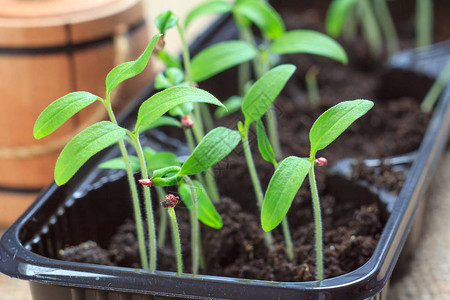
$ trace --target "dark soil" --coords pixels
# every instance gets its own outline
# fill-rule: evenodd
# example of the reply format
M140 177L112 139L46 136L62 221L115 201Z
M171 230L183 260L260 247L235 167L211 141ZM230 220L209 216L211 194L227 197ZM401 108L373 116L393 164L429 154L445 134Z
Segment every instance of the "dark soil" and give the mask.
M344 157L365 158L379 158L403 154L416 150L420 144L430 117L420 111L419 104L431 84L431 80L418 80L416 75L390 73L383 60L375 60L370 57L364 42L344 44L350 59L348 67L328 59L305 55L290 55L282 62L296 64L297 71L277 100L275 106L278 117L283 156L309 156L309 131L315 119L325 110L341 101L362 98L374 101L375 105L371 111L352 125L338 140L319 153L332 163ZM241 148L239 146L234 152L215 167L220 192L223 197L217 207L225 226L219 231L202 226L202 238L206 269L200 273L222 276L282 281L303 281L314 280L315 260L313 216L310 194L306 184L299 192L288 214L295 250L295 259L291 262L287 259L283 239L279 228L274 229L275 251L268 253L263 240L254 194ZM325 185L327 168L317 168L317 177L320 191L323 220L325 277L332 277L347 273L363 265L372 255L385 222L385 208L378 202L367 202L363 194L360 201L351 201L328 194ZM134 224L130 221L121 227L111 240L107 258L97 262L110 262L118 266L139 267ZM288 28L308 28L323 31L323 12L316 8L299 13L288 8L285 1L281 1L280 8ZM360 165L353 170L356 177L397 192L405 179L384 165L380 170L368 169ZM190 270L190 233L187 209L181 204L176 208L181 234L185 272ZM318 82L320 90L320 105L316 108L310 107L305 88L305 74L313 65L319 68ZM175 260L169 237L166 237L166 248L159 251L158 269L176 271ZM256 152L255 138L251 136L256 165L264 190L273 172L271 165L262 160ZM220 99L225 99L235 93L225 85L221 91L213 91L209 88L218 84L206 82L199 86L210 91ZM220 120L219 125L235 128L240 115L232 115ZM236 74L231 71L218 76L220 84L235 81ZM410 45L410 25L404 25L404 36L403 45ZM65 250L63 259L73 260L67 255L72 252L76 260L80 256L76 250ZM400 87L410 87L413 81L414 93ZM96 247L100 258L105 250Z
M399 194L404 183L406 175L405 170L397 169L392 165L381 162L380 166L368 166L360 159L356 164L352 165L352 173L351 180L365 180L370 184L375 186L379 188L385 189L392 192L397 195Z

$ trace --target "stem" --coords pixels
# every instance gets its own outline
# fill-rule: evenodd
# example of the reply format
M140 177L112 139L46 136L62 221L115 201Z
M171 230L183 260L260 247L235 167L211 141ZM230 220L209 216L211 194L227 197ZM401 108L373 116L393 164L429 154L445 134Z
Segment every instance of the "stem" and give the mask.
M220 199L220 197L217 186L214 174L213 168L211 167L204 171L205 177L206 186L206 190L209 196L214 203L218 203Z
M161 206L159 206L159 211L160 217L158 231L158 236L157 245L160 249L164 247L165 239L167 228L167 210L165 209ZM165 194L163 189L161 188L163 187L155 186L156 191L159 199L164 199Z
M376 58L380 56L382 52L382 41L381 34L379 30L378 25L371 6L369 0L359 0L357 9L358 8L364 31L365 36L367 40L371 54Z
M322 224L321 217L320 204L318 192L315 178L314 169L314 160L311 160L311 166L309 172L309 179L311 188L311 192L313 203L314 216L315 226L316 262L316 278L320 283L323 279L323 252L322 229Z
M287 216L283 219L282 224L282 228L285 241L286 245L286 249L289 261L293 261L294 260L294 256L292 239L291 235L287 218Z
M394 23L387 5L386 0L373 0L374 5L374 9L375 13L378 18L381 29L385 37L388 54L390 56L399 50L399 44L397 35Z
M144 228L142 220L142 215L140 207L138 194L137 187L131 167L129 160L128 153L125 146L123 139L120 139L118 143L119 143L120 150L125 162L127 177L131 193L134 215L136 226L139 249L140 259L142 268L149 270L147 254L145 243L144 232ZM102 101L105 106L111 121L115 124L118 125L117 121L114 114L112 110L110 99L108 94L106 101Z
M450 59L449 59L441 72L436 80L433 84L430 89L427 93L424 99L421 104L421 110L426 113L430 113L433 108L442 91L445 87L450 77Z
M192 199L192 209L190 210L191 228L191 240L192 262L192 273L197 275L199 267L199 249L198 245L199 237L199 231L198 208L198 203L197 194L195 190L195 186L191 180L187 175L183 175L183 179L189 186L191 191Z
M147 222L149 239L150 253L150 266L149 271L152 272L156 269L157 255L156 238L155 225L153 213L152 203L150 190L149 186L143 186L144 191L145 207L147 215ZM137 132L133 137L138 156L140 162L141 172L143 178L148 178L148 172L146 163L141 144L140 145L139 135Z
M307 89L308 96L311 107L316 108L319 106L320 102L320 98L319 89L317 81L317 76L319 72L318 68L316 66L312 66L306 73L305 77L305 81Z
M418 47L428 46L432 43L433 27L433 4L432 0L416 0L416 42Z
M264 199L263 193L259 179L257 175L256 168L253 159L248 140L248 125L246 124L244 129L240 132L241 134L241 139L243 144L244 152L247 164L252 182L256 197L258 206L260 211L262 207ZM265 242L267 247L271 252L273 249L272 240L272 236L270 232L263 231Z
M355 41L357 35L358 27L357 18L355 9L351 9L351 10L348 15L343 32L343 38L347 41L352 42L350 41Z
M200 106L200 110L203 117L203 120L205 124L206 130L206 132L208 132L215 128L213 117L209 109L208 108L207 104L203 103L198 103Z
M168 208L168 213L171 219L171 224L173 240L175 241L175 248L177 264L177 273L183 273L182 260L181 245L179 232L175 211L173 207Z

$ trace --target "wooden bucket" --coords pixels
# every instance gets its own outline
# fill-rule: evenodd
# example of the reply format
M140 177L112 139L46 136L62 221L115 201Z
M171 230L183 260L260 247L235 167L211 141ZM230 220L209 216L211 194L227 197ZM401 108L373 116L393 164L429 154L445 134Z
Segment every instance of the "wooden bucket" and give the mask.
M149 38L140 0L38 0L31 1L15 0L2 0L0 12L0 205L0 224L7 224L15 220L36 197L37 193L52 181L55 162L63 146L77 133L91 124L106 117L105 109L99 105L91 107L75 116L53 134L37 142L32 135L34 123L41 111L54 100L72 91L84 90L103 97L105 93L104 81L107 74L116 64L137 58L147 45ZM133 98L151 78L152 72L148 68L144 73L126 82L112 97L115 101L113 108L123 107L126 101Z

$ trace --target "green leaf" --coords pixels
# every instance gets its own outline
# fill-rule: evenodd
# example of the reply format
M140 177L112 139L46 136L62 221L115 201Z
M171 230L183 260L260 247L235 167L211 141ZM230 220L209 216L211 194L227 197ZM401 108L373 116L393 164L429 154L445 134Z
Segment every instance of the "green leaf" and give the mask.
M346 129L357 119L359 118L369 111L374 105L372 101L364 100L354 100L352 101L344 101L332 107L319 116L311 128L310 133L311 152L310 156L313 157L316 152L326 147L332 142Z
M240 1L236 4L235 9L238 13L246 17L256 24L265 35L271 39L275 39L279 37L283 34L284 30L284 25L282 20L280 16L275 9L265 2L254 0L243 0L245 1Z
M271 47L271 52L282 55L287 54L304 53L322 56L333 59L342 63L346 64L348 60L345 50L333 39L322 33L310 30L294 30L285 33L279 38L275 40Z
M108 121L101 121L89 127L74 137L64 148L58 158L55 167L55 182L59 185L66 183L90 157L109 146L117 142L126 134L126 130Z
M222 127L217 127L206 134L183 165L179 174L180 175L190 175L199 173L211 167L225 157L236 147L240 140L240 135L237 131Z
M166 167L159 169L154 170L153 175L152 182L153 182L155 186L171 186L179 184L182 179L182 176L178 176L178 171L179 173L180 167L178 166L168 166L170 167Z
M264 160L265 160L274 164L275 166L277 163L273 150L273 149L267 136L265 128L263 123L261 119L257 121L257 138L258 148L260 153Z
M269 71L253 84L244 99L242 106L242 111L245 117L245 121L247 125L254 121L256 121L261 118L279 94L284 87L286 83L295 71L296 67L292 65L287 64L276 67Z
M202 51L193 58L191 64L191 68L193 80L197 82L205 80L222 71L250 60L254 58L256 54L256 50L248 43L241 41L228 41L224 42L218 43Z
M148 169L153 170L161 169L164 168L172 166L176 166L180 167L181 166L181 162L178 157L174 154L170 152L158 152L156 153L155 153L150 156L145 156L147 164Z
M118 157L113 159L112 159L102 163L99 166L99 168L104 169L109 169L126 170L126 166L125 161L123 157ZM137 172L140 171L140 162L138 156L128 155L131 168L133 172Z
M157 41L161 34L155 34L145 50L137 60L123 63L117 66L111 70L108 74L106 78L106 91L108 95L117 85L126 80L137 75L142 72L145 68L148 62L155 45Z
M221 229L223 226L222 219L219 214L216 210L214 206L202 185L197 181L193 179L193 182L197 196L198 202L198 217L201 222L210 227L217 229ZM179 193L184 203L189 210L193 209L192 208L192 198L190 186L182 182L179 186Z
M229 98L223 102L226 108L218 107L214 113L215 118L221 118L227 115L229 115L240 110L242 105L243 99L243 97L236 95L234 95Z
M180 121L172 117L164 116L162 116L155 121L145 126L141 126L140 130L141 132L154 128L162 126L172 126L180 128L182 128L182 125Z
M139 108L137 122L135 128L136 133L142 125L143 127L154 122L168 111L177 106L184 103L195 102L211 103L220 106L224 106L219 100L209 93L203 90L191 87L172 87L155 94L144 102L142 104Z
M183 71L181 69L177 68L167 68L166 72L165 72L167 80L173 85L177 85L181 83L183 80L185 75Z
M52 102L39 116L34 126L33 135L37 140L50 134L61 126L61 125L78 112L96 101L100 97L87 92L72 92Z
M163 12L156 17L154 21L154 22L160 33L164 35L167 30L175 26L178 20L178 17L169 10Z
M154 81L154 85L155 89L160 90L168 88L172 86L172 84L170 83L162 72L161 72L157 74Z
M265 196L261 212L261 220L263 231L270 231L280 224L285 217L289 209L296 194L308 173L311 164L308 159L291 156L282 161L272 177L269 183Z
M339 36L343 29L347 19L348 14L357 2L359 0L333 0L329 6L326 17L326 30L327 34L335 38Z
M179 58L172 55L166 51L164 50L160 50L157 54L159 59L168 67L172 67L180 69L182 69L182 67L181 62Z
M198 18L199 17L210 14L224 14L230 12L232 8L232 4L226 1L220 0L212 0L214 1L209 1L201 4L196 7L189 12L187 16L184 25L185 29L186 28L190 25L193 20Z

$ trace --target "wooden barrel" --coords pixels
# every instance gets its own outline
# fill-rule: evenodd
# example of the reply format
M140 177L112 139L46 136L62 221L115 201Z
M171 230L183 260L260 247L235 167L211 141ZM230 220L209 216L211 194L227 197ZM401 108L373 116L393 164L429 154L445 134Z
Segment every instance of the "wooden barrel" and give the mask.
M84 90L103 97L105 93L105 76L116 64L129 60L136 59L145 48L149 40L141 0L2 0L0 12L0 209L0 223L11 223L35 199L38 192L52 181L55 162L63 146L78 132L89 125L105 117L104 108L99 105L91 107L75 116L53 134L37 142L32 135L34 123L41 111L54 100L70 92ZM151 78L152 72L148 68L144 73L122 84L112 97L115 102L113 108L123 107L126 101L133 98Z

